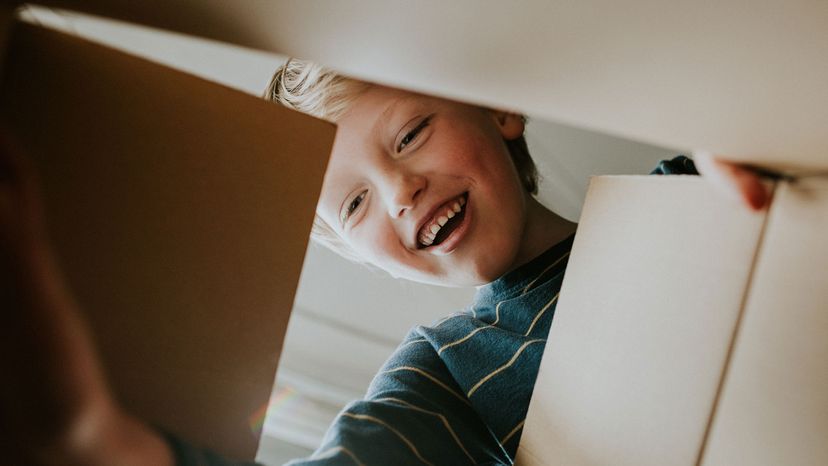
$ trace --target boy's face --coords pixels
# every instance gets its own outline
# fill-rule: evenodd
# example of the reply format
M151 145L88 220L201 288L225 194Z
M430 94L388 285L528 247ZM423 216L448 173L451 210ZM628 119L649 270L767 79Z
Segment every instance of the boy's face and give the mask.
M522 136L524 124L519 116L374 85L356 98L345 115L337 121L338 129L317 212L362 258L395 276L421 282L452 286L478 285L492 281L511 268L519 249L526 219L528 193L523 188L504 141Z

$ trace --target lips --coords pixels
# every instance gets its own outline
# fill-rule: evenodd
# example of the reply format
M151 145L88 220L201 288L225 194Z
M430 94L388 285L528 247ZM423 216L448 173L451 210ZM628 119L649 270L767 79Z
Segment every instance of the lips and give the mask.
M424 248L438 245L449 236L454 229L461 223L464 218L467 192L452 199L437 207L418 231L417 236L418 248Z

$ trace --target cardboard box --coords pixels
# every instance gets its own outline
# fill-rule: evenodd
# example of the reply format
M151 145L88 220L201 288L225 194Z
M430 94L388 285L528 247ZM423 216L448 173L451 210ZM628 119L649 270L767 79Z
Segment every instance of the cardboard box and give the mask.
M770 211L757 213L726 203L700 179L675 179L664 177L599 177L592 180L520 445L517 465L738 465L819 465L828 462L828 311L828 247L823 243L828 226L828 178L816 176L778 184Z
M713 414L708 443L702 458L705 465L751 464L758 465L784 464L815 465L828 463L828 367L828 248L825 243L828 226L828 176L803 178L795 183L783 183L777 189L775 203L768 216L747 292L740 326L732 344L731 356L718 403Z
M386 0L337 1L243 0L43 0L39 3L93 13L314 60L359 78L499 107L517 109L534 116L680 150L701 148L766 167L789 170L824 169L828 144L828 59L828 3L821 0L726 0L707 2L633 0L523 1L517 4L495 0L419 1L416 5Z
M0 99L2 115L26 153L35 158L40 172L50 233L68 281L93 330L110 381L119 400L130 411L152 423L233 458L253 460L307 243L316 202L335 130L332 125L245 94L70 36L19 22L9 40Z
M505 108L670 147L702 147L744 162L805 176L776 186L776 201L768 214L752 214L725 202L699 179L596 178L583 217L518 456L520 464L826 464L828 457L822 439L828 437L826 291L827 248L822 244L828 216L825 179L814 175L828 171L828 60L828 4L816 0L696 3L635 1L525 2L517 7L510 3L465 1L407 5L402 19L395 3L377 0L355 3L236 0L231 7L224 1L43 0L44 4L81 10L254 47L314 59L361 78Z

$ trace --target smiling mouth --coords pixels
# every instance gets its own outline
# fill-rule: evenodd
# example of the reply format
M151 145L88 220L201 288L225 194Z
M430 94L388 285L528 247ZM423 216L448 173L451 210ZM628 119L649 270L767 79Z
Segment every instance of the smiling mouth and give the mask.
M466 192L437 209L432 219L423 226L418 233L418 248L421 249L438 245L444 241L462 222L465 216L465 209L468 193Z

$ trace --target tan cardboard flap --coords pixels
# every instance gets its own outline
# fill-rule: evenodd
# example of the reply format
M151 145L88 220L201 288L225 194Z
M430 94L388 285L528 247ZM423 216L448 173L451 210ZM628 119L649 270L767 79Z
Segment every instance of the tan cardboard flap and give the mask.
M133 413L233 458L254 459L258 440L255 419L268 400L300 270L321 181L335 131L332 125L223 87L83 40L21 24L12 38L2 94L2 111L25 150L36 158L41 171L50 231L69 281L92 326L116 394Z
M0 3L0 73L2 73L3 67L3 57L5 56L6 44L14 18L15 10L11 5L4 3Z
M696 465L750 273L765 215L726 201L699 177L593 177L590 187L527 418L517 458L519 465Z
M781 185L776 194L751 285L742 323L737 334L732 358L704 457L703 465L828 465L828 329L828 178L805 178L795 183Z
M777 169L828 170L828 34L828 3L824 0L721 0L714 2L632 0L522 1L518 5L498 0L421 1L413 4L384 0L298 2L289 0L40 0L46 4L72 8L319 61L356 77L506 108L681 150L705 149Z

